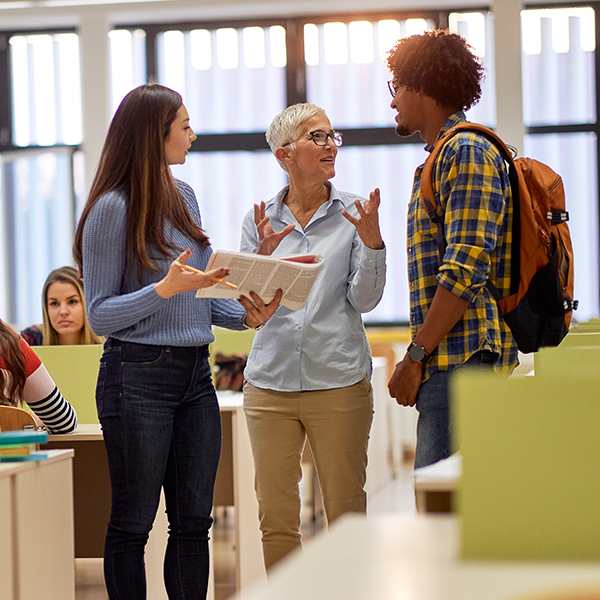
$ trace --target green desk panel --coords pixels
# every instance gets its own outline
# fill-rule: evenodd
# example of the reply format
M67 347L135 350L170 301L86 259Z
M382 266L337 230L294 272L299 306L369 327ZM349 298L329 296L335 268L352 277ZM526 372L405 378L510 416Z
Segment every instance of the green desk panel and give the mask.
M508 380L491 374L459 374L454 381L456 430L462 456L463 471L458 500L462 523L462 545L464 558L509 559L600 560L600 374L569 371L569 361L565 358L562 373ZM577 361L577 355L571 355L571 361Z
M37 346L33 348L44 364L63 395L76 410L79 423L98 423L97 411L95 401L95 392L99 368L99 363L103 350L103 345Z

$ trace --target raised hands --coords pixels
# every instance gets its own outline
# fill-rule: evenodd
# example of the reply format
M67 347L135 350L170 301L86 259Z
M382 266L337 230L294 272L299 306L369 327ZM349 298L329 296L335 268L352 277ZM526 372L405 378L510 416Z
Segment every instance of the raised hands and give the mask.
M293 224L287 225L281 232L276 233L269 222L269 218L265 214L265 203L261 201L260 205L254 204L254 219L257 229L259 239L256 254L271 255L278 246L283 238L293 231L295 227Z
M364 206L357 200L354 202L360 216L358 219L352 216L347 211L342 211L343 216L354 225L361 239L366 246L372 249L382 249L384 246L379 227L378 210L380 203L380 192L377 187L370 195L369 200L365 201Z

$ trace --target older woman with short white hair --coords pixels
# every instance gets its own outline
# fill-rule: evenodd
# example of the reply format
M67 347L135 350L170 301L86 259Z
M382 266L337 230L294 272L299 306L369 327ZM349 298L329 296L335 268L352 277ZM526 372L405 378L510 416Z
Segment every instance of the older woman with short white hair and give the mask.
M369 200L336 189L329 181L335 176L335 162L343 134L334 130L324 110L312 104L294 104L275 117L265 136L279 164L289 174L289 184L268 202L257 205L246 215L243 225L241 251L267 254L318 253L326 259L305 307L297 312L282 306L256 336L245 372L244 407L249 430L256 473L255 486L258 499L264 558L267 569L301 544L299 482L301 478L301 457L306 438L310 443L329 524L343 513L367 511L365 489L368 439L373 415L370 351L361 316L379 304L385 283L385 249L378 223L379 189L372 191Z

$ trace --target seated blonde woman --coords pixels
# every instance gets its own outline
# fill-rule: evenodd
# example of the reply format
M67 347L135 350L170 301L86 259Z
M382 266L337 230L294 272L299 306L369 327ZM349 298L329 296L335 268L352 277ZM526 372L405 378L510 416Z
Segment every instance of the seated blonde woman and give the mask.
M68 265L54 270L50 273L44 285L42 297L43 305L43 322L41 326L33 325L21 331L21 335L30 346L49 345L101 344L105 340L93 332L88 324L83 287L83 283L76 268Z

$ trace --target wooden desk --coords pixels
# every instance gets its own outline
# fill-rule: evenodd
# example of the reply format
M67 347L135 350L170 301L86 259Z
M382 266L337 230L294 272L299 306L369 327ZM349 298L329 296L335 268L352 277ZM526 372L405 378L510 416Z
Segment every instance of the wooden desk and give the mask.
M264 586L266 582L258 517L258 507L254 490L254 470L250 443L242 404L244 399L240 392L219 392L217 394L221 411L223 438L222 452L215 488L215 505L233 506L235 511L236 590L241 590L253 585ZM101 557L110 511L110 486L105 448L99 424L80 424L75 433L49 436L49 448L75 448L74 475L75 517L75 548L77 557ZM373 376L374 399L376 412L372 429L367 474L367 488L370 493L393 475L393 467L389 461L388 413L390 409L390 400L387 394L386 362L380 358L375 358ZM166 520L163 507L159 509L146 551L147 564L155 565L147 569L149 600L166 600L162 580L162 565L166 536ZM399 410L393 403L392 410Z
M250 589L236 596L237 600L357 600L371 599L384 600L531 600L536 593L535 600L561 600L578 597L574 589L592 589L600 594L600 562L466 561L459 558L459 519L454 516L416 516L385 515L374 517L347 515L334 524L329 534L322 534L307 543L303 554L294 554L273 572L266 587L262 590ZM571 595L553 596L562 589L571 591Z
M99 424L80 424L74 433L49 435L48 443L43 448L62 449L71 448L75 449L75 458L73 462L73 479L75 536L75 557L80 558L102 557L107 525L109 521L111 498L107 458L102 433Z
M415 469L414 478L416 505L418 512L454 512L455 493L459 488L461 473L461 460L460 455L456 454L448 458L428 466Z
M249 439L242 406L242 393L218 392L223 428L223 450L216 483L215 505L234 506L235 514L236 590L256 582L266 582L258 520L258 508L254 491L254 472ZM50 435L47 447L56 448L75 448L73 477L75 516L75 557L102 557L107 524L110 514L110 484L106 454L100 424L80 424L76 432L69 434ZM162 563L167 534L167 522L163 503L159 509L146 551L147 569L149 600L166 600L162 578Z
M0 463L0 567L0 599L5 600L75 600L75 586L73 532L72 471L73 450L50 451L47 460L9 463Z
M222 459L217 476L216 490L222 490L231 476L230 488L232 492L235 515L235 536L234 541L236 557L236 587L238 591L254 584L265 586L266 582L266 574L264 566L258 516L258 505L254 489L254 468L248 431L243 410L243 395L238 392L217 392L221 409L223 428L223 440ZM219 505L219 501L224 503L224 499L215 493L215 505ZM231 463L222 460L231 449Z

